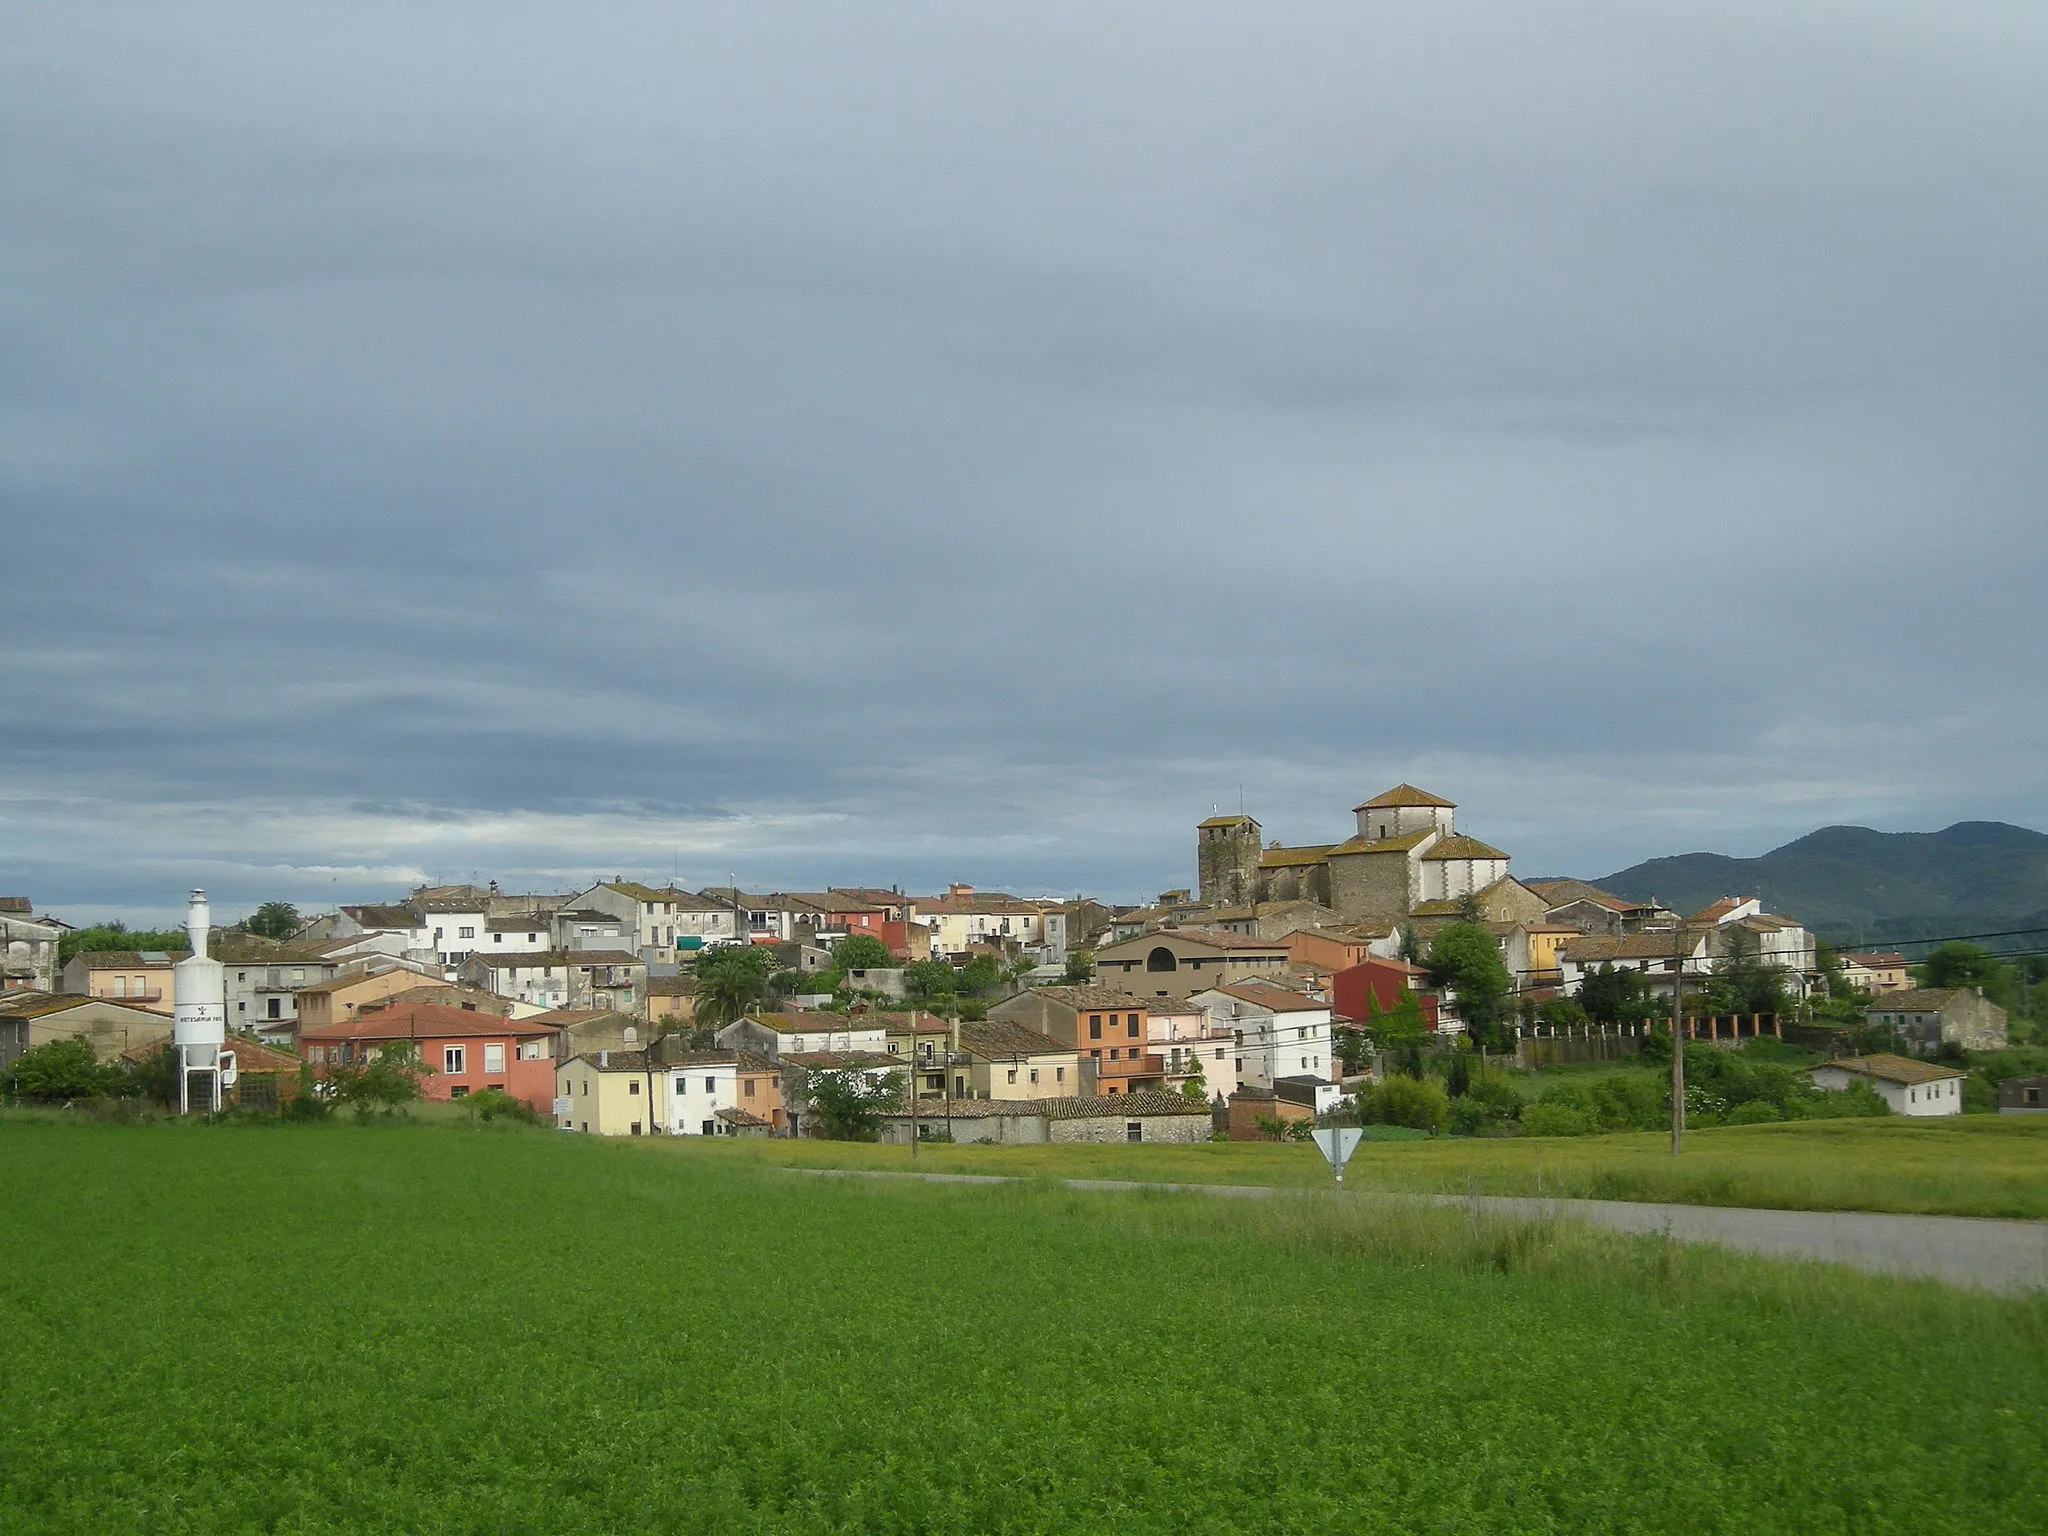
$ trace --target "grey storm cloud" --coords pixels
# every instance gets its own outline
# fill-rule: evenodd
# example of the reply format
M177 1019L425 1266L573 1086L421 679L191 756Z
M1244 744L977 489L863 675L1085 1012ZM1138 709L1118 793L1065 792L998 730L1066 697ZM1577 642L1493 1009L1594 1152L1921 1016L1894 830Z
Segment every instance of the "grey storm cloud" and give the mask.
M1830 820L1924 827L1965 815L2048 821L2040 582L2048 460L2048 201L2035 162L2048 131L2048 18L2026 7L1803 4L1121 6L103 4L9 5L0 69L0 480L7 663L0 675L0 879L65 912L151 912L201 882L234 901L372 898L425 875L547 885L614 871L767 884L900 880L1134 895L1189 880L1190 822L1239 795L1280 836L1328 835L1358 798L1405 777L1443 792L1526 873L1589 873L1691 846L1750 852Z

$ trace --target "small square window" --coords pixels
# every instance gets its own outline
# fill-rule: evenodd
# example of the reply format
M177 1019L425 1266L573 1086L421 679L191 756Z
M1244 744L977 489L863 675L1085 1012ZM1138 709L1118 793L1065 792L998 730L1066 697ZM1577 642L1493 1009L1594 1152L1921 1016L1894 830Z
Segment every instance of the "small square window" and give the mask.
M641 1084L638 1078L629 1079L628 1088L629 1096L639 1096L641 1089Z

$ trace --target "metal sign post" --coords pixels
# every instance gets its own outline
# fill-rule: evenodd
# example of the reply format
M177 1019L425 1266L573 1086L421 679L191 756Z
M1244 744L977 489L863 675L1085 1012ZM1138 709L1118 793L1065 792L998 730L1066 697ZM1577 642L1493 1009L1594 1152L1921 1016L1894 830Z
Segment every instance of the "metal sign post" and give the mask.
M1334 1170L1337 1185L1342 1186L1344 1168L1362 1138L1361 1130L1354 1127L1318 1129L1312 1133L1314 1141Z

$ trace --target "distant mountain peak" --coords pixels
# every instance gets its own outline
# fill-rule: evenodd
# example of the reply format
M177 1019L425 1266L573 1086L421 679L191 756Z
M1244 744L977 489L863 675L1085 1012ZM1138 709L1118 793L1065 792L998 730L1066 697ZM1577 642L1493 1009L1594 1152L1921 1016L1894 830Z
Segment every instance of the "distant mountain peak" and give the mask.
M1638 899L1654 897L1682 911L1696 910L1729 893L1760 895L1767 909L1798 919L1828 938L1854 943L1899 942L1925 935L2001 931L2048 923L2048 834L2002 822L1968 820L1935 832L1883 833L1865 827L1840 825L1821 828L1752 860L1701 852L1650 860L1594 882L1621 895Z

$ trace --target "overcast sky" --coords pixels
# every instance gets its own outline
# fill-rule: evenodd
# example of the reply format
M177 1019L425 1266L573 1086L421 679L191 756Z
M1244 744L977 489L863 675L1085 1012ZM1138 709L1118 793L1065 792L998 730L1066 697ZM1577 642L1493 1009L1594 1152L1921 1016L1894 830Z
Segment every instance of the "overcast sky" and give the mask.
M1192 882L1192 823L1238 801L1290 842L1344 836L1354 802L1405 778L1459 802L1460 826L1510 850L1517 874L1588 874L1691 848L1749 855L1828 822L1925 829L1970 816L2048 826L2048 647L2042 617L2048 471L2048 11L2036 4L1149 4L280 4L0 3L0 599L0 888L70 917L172 910L199 883L229 912L274 895L311 907L394 895L425 877L553 889L611 873L788 888L855 882L1137 896Z

